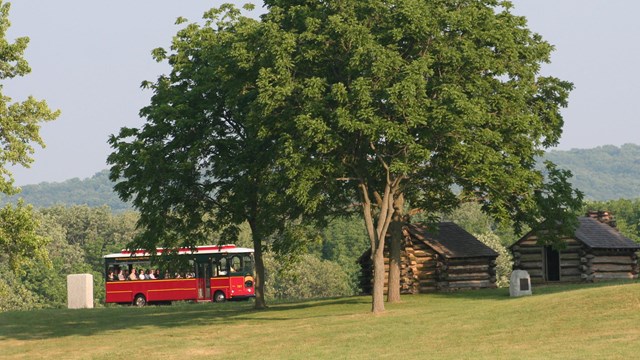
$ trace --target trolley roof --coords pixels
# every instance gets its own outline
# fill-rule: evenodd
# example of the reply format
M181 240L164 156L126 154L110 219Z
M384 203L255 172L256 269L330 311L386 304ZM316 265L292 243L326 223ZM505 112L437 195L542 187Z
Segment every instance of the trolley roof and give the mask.
M239 253L253 253L255 249L238 247L234 245L205 245L203 246L196 246L194 252L189 248L180 248L178 254L178 255L209 254ZM132 258L150 256L152 255L145 250L140 249L135 251L123 250L121 252L104 255L103 258L115 258L128 257ZM156 253L161 254L165 249L163 248L158 248Z

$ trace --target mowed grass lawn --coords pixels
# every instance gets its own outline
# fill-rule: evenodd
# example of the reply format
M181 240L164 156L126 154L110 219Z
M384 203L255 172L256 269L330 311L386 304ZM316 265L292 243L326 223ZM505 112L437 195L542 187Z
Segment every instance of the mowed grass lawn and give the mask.
M190 359L196 358L255 359L410 359L628 359L640 357L640 282L625 283L534 287L534 297L510 298L507 289L472 291L449 294L436 294L404 296L401 303L387 306L386 314L376 316L370 315L370 297L356 297L271 305L267 311L253 311L251 302L215 304L182 304L141 308L125 306L78 310L48 310L0 313L0 358L37 359L41 358L62 359L72 358L103 359Z

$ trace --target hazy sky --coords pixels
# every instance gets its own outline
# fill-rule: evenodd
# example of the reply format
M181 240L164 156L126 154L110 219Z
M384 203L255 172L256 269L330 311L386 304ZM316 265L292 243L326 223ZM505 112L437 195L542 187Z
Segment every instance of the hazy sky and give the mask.
M166 47L179 28L174 22L179 15L197 21L205 10L225 2L243 3L247 1L159 0L120 0L102 1L80 0L13 0L10 14L11 27L8 36L11 41L20 36L28 36L31 40L25 55L33 70L27 77L4 83L4 93L17 101L30 95L47 100L51 108L62 109L62 114L58 120L44 125L41 132L47 147L36 151L35 162L30 169L13 168L18 185L61 181L75 177L86 178L107 167L105 161L111 150L107 143L108 137L124 126L138 126L143 123L138 116L138 110L149 102L150 92L141 90L139 86L143 80L154 80L159 74L168 72L167 65L154 63L149 52L159 46ZM638 121L640 85L640 23L636 19L640 9L640 1L568 0L516 0L514 12L527 17L531 29L556 46L551 64L544 67L543 73L573 82L576 88L571 94L569 107L563 111L565 122L564 134L557 149L586 148L609 144L640 143L640 125Z

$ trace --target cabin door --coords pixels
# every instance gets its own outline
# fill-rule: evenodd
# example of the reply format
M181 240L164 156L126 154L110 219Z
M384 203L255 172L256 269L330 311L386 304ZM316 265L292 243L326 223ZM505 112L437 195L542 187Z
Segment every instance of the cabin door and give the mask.
M198 288L198 300L210 299L211 292L210 291L211 267L209 263L197 263L196 270L196 277Z
M552 246L545 246L544 250L545 256L545 277L546 281L560 281L560 255L558 251L552 248Z

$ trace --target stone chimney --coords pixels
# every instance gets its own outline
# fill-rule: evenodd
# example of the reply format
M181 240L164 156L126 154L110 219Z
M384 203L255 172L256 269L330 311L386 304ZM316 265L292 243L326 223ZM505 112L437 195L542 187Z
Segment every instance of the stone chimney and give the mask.
M593 210L591 210L587 212L586 216L589 217L593 218L612 227L617 229L617 226L616 221L613 216L607 211L597 210L599 211Z

